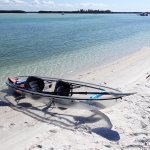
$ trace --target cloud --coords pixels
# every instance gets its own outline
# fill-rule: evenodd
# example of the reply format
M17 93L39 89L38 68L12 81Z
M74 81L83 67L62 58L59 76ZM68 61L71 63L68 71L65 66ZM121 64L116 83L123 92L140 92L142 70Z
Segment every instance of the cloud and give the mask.
M75 2L71 2L73 3L55 3L55 6L59 9L64 8L66 10L71 10L86 9L109 9L107 8L108 6L102 3L86 2L82 3L84 2L81 3L77 2L79 3Z
M81 3L77 2L79 3L75 2L71 2L73 3L56 3L57 6L69 7L67 8L72 7L85 8L98 8L107 7L107 5L103 3L99 3L98 1L98 3L94 2L86 2L82 3L84 2Z
M32 0L30 3L34 5L39 5L40 3L40 1L38 0Z
M31 10L71 10L88 9L105 9L108 7L104 4L99 2L92 2L92 0L91 1L81 2L74 2L76 1L68 2L67 1L65 2L60 2L52 0L0 0L0 5L1 8L5 8L7 7L9 10L9 7L16 9ZM6 7L4 7L5 5Z
M18 4L22 4L27 3L25 1L21 0L12 0L12 3Z
M78 5L85 7L102 7L107 6L105 4L101 3L87 2L83 3L81 3Z
M25 4L29 4L23 0L1 0L0 3L0 4L4 5L5 4L9 5L7 4L12 5Z
M50 5L54 4L54 1L50 0L31 0L27 2L26 0L1 0L0 3L1 4L17 5L19 4L32 5Z
M56 3L54 1L48 0L43 0L42 3L42 4L47 5L54 5Z
M54 5L56 3L54 1L50 0L31 0L33 1L29 2L30 4L35 5Z
M91 2L79 3L74 2L70 3L55 3L55 5L61 7L59 6L71 8L73 7L74 8L78 8L76 7L81 8L99 8L106 7L108 6L102 3L97 3Z
M10 0L1 0L0 3L2 5L9 4L10 2Z

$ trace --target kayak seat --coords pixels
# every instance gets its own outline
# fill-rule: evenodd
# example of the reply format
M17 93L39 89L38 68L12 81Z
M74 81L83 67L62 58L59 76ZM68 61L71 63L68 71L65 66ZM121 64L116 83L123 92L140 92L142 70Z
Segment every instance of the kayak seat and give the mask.
M35 92L42 92L44 88L45 85L43 80L37 77L31 76L29 77L28 77L25 83L25 89L34 91Z
M69 96L71 89L71 85L67 82L61 81L63 80L58 80L56 83L54 91L55 95L64 96Z

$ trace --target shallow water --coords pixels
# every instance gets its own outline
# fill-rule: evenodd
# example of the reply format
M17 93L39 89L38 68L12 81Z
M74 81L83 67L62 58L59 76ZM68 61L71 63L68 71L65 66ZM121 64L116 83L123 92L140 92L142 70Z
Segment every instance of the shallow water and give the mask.
M116 60L124 56L139 50L144 47L150 47L150 17L143 17L135 15L94 15L68 14L64 15L56 14L0 14L0 77L1 87L8 76L25 75L34 75L64 77L92 67L106 64Z

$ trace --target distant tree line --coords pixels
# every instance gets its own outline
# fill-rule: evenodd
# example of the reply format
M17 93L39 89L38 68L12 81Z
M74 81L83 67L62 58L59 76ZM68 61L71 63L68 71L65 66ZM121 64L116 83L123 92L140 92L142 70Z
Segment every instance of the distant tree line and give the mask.
M19 10L0 10L0 13L27 13L25 11Z
M26 12L28 11L18 10L0 10L0 13L58 13L65 14L70 13L74 14L72 13L77 14L134 14L132 13L136 14L141 13L143 12L113 12L110 10L97 10L87 9L89 10L79 9L81 10L73 11L43 11L33 12L35 11L29 12L30 11ZM150 12L146 12L149 14L150 14Z
M89 10L80 9L80 11L78 12L83 13L111 13L111 10L95 10L87 9Z
M90 10L92 9L85 10L81 9L77 11L40 11L37 13L79 13L83 14L88 13L111 13L111 11L109 10Z
M28 12L20 10L0 10L0 13L111 13L111 11L109 10L92 10L90 9L86 10L80 9L82 10L74 11L44 11L32 12Z

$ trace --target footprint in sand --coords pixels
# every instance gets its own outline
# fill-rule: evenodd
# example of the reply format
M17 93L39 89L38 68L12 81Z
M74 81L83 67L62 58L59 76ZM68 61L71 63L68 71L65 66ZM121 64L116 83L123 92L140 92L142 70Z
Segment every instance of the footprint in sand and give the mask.
M15 123L10 123L9 127L11 128L15 126Z
M4 129L4 126L0 126L0 129Z
M126 149L129 150L129 149L142 150L143 148L143 146L141 145L129 145L125 147L122 149Z

